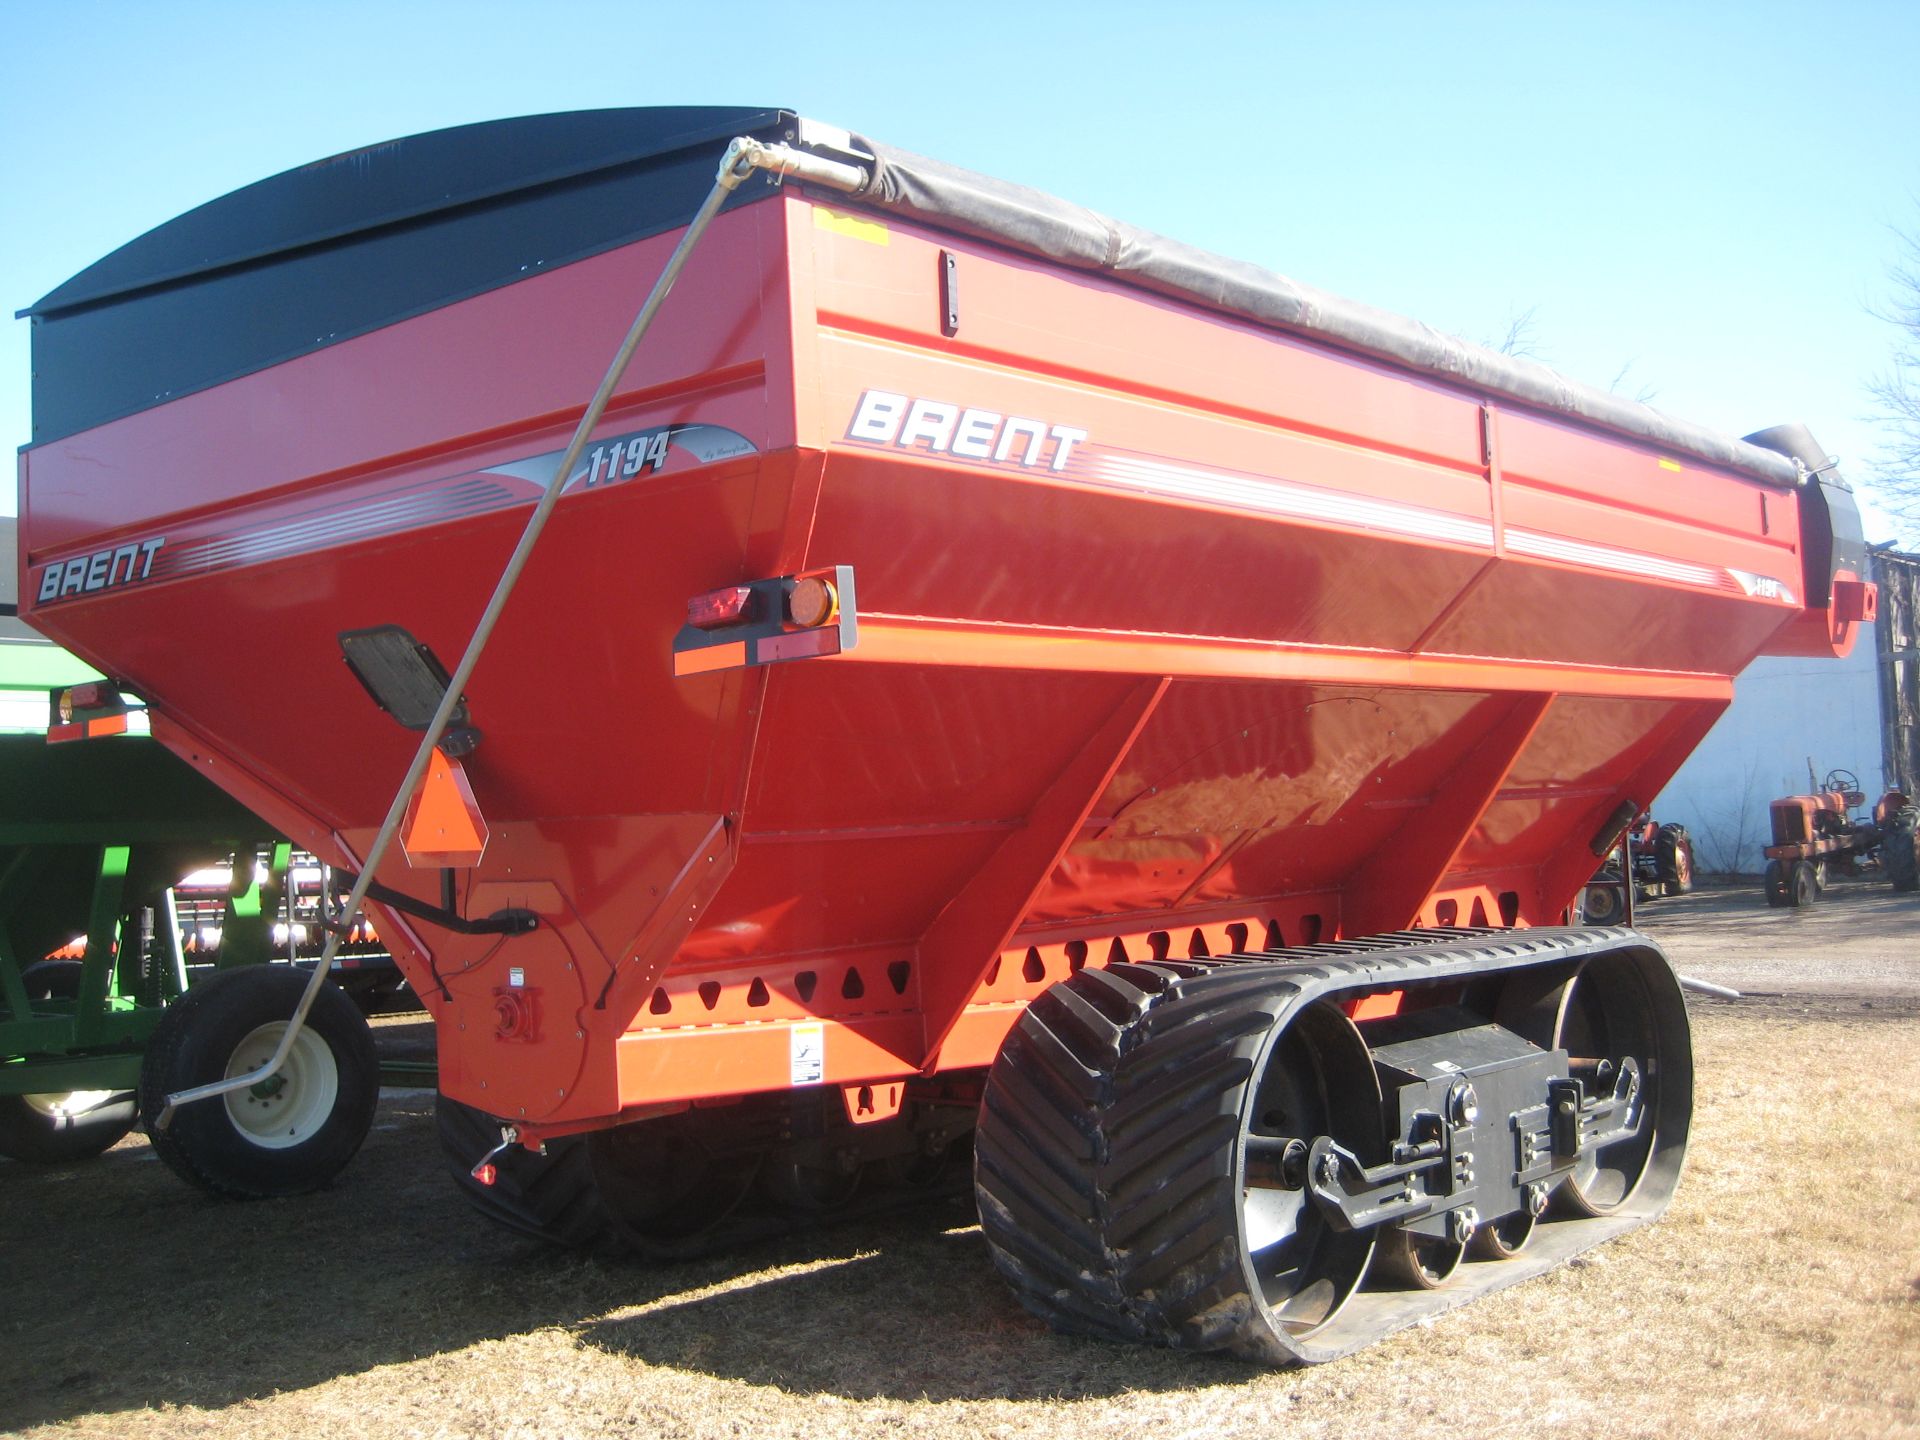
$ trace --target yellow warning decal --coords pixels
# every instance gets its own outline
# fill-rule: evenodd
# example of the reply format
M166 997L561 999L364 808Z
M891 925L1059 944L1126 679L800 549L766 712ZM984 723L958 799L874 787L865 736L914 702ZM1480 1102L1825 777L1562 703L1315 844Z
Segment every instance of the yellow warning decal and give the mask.
M1658 464L1661 469L1677 472L1681 471L1682 467L1679 462L1671 459L1663 458L1658 460Z
M883 223L816 205L813 210L815 227L881 246L888 246L890 237L887 226Z

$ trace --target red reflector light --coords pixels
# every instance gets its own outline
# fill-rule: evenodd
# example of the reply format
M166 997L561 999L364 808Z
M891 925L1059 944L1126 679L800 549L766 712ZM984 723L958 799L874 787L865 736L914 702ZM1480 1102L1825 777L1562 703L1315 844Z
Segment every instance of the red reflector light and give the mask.
M471 1172L472 1178L483 1187L492 1187L497 1181L497 1168L492 1162L483 1162L473 1168Z
M712 629L736 623L748 618L754 591L745 585L726 587L691 598L687 604L687 622L696 628Z

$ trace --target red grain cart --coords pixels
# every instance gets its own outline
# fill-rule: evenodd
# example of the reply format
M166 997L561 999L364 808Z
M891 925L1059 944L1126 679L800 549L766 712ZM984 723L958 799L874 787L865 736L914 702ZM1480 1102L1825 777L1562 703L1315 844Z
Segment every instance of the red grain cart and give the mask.
M491 831L477 862L377 869L378 923L438 1024L443 1133L467 1191L498 1219L540 1235L668 1254L947 1183L968 1154L989 1250L1026 1305L1067 1329L1283 1359L1324 1359L1652 1219L1673 1193L1691 1110L1690 1046L1674 974L1654 943L1629 931L1556 928L1607 847L1710 727L1756 654L1841 654L1871 602L1851 495L1801 430L1731 440L1053 199L766 110L633 110L536 117L422 135L280 175L177 218L104 259L34 306L36 435L21 464L23 614L151 702L155 735L334 867L358 867L448 672L627 321L739 136L840 164L856 190L755 172L730 195L618 388L471 680L449 750ZM162 1150L202 1184L248 1194L258 1173L323 1181L351 1148L325 1126L249 1154L212 1101L180 1110ZM206 1056L150 1075L145 1102L226 1071ZM204 644L210 617L256 668ZM307 1083L341 1050L321 1037Z

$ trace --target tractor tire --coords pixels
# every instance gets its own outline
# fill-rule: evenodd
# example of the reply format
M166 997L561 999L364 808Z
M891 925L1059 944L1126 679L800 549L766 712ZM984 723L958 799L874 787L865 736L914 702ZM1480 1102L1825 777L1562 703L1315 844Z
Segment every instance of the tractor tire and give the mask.
M1789 873L1788 884L1790 894L1789 905L1796 907L1801 907L1813 904L1819 892L1813 863L1802 860L1794 863Z
M1896 891L1911 892L1920 888L1920 808L1907 806L1900 809L1892 819L1881 845L1882 864Z
M463 1197L487 1219L513 1232L552 1244L581 1249L612 1248L611 1221L591 1166L585 1136L569 1136L548 1141L540 1155L515 1145L494 1158L494 1182L488 1186L475 1177L472 1170L500 1143L503 1122L442 1093L436 1100L436 1127L448 1168Z
M1662 893L1668 897L1688 894L1693 888L1694 865L1691 841L1684 827L1676 823L1660 827L1655 842L1656 867Z
M20 974L29 1001L40 1001L57 999L70 1000L77 999L84 968L83 961L70 959L46 959L27 966Z
M1581 923L1601 926L1617 924L1621 920L1624 908L1620 889L1613 883L1597 883L1588 885L1582 892L1580 906Z
M0 1096L0 1155L30 1164L64 1164L91 1159L113 1146L133 1128L139 1114L131 1091L75 1091Z
M0 1096L0 1155L31 1164L64 1164L90 1159L112 1147L134 1127L139 1113L131 1091L70 1091ZM27 967L21 976L29 1001L77 998L83 967L78 960L43 960Z
M171 1093L252 1070L273 1052L309 978L302 970L260 964L222 972L194 987L168 1009L153 1033L141 1071L140 1110L156 1154L183 1179L217 1196L242 1199L277 1198L308 1193L325 1187L356 1154L371 1125L379 1091L379 1069L370 1028L353 1004L331 983L324 984L280 1073L254 1087L179 1108L164 1130L157 1123Z
M1764 875L1764 889L1769 906L1776 908L1789 907L1795 904L1790 887L1790 866L1777 859L1768 861Z

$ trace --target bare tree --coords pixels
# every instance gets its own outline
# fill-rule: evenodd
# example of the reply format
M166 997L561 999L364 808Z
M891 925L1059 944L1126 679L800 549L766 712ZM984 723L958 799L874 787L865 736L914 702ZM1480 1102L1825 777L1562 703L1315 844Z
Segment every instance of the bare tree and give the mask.
M1546 362L1547 352L1540 339L1537 321L1538 304L1511 313L1504 333L1498 337L1482 334L1474 342L1503 355ZM1641 404L1651 404L1660 393L1659 387L1651 383L1641 383L1628 397ZM1621 394L1636 361L1630 359L1622 365L1607 388L1609 393Z
M1890 367L1875 377L1868 385L1885 438L1875 470L1883 503L1909 521L1920 519L1920 231L1899 231L1897 257L1888 270L1892 296L1870 310L1895 328Z
M1754 858L1769 829L1761 824L1768 797L1757 798L1759 760L1749 758L1736 795L1722 794L1715 805L1703 806L1696 816L1693 835L1696 861L1701 872L1733 875L1758 873Z
M1544 352L1539 342L1536 320L1538 305L1510 313L1504 332L1498 336L1483 333L1469 338L1476 344L1500 354L1525 359L1544 360Z
M1622 365L1608 387L1609 393L1618 395L1637 361L1630 359ZM1649 382L1638 386L1630 398L1641 404L1650 404L1660 393L1658 387Z
M1538 342L1536 315L1539 306L1535 305L1511 315L1504 337L1496 344L1489 345L1499 353L1517 358L1542 359L1543 353Z

